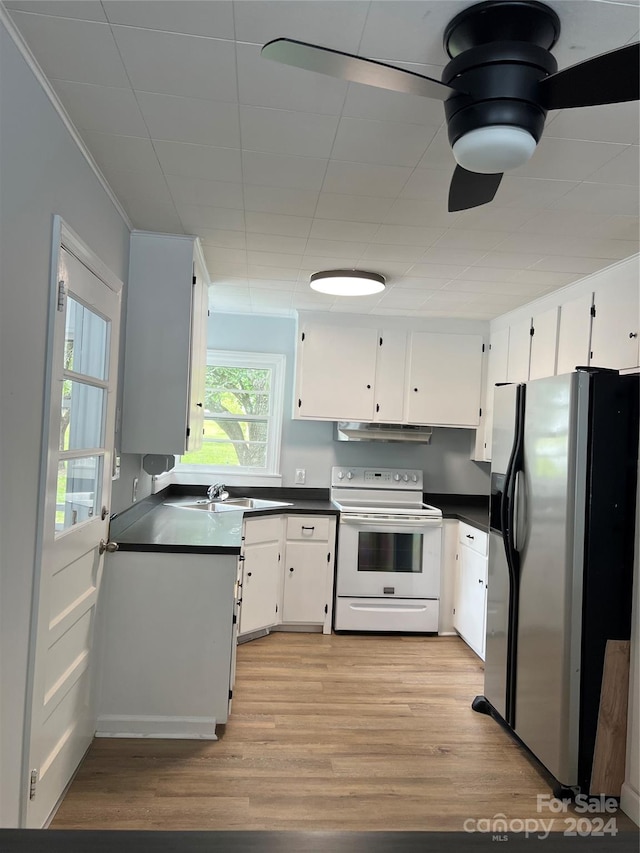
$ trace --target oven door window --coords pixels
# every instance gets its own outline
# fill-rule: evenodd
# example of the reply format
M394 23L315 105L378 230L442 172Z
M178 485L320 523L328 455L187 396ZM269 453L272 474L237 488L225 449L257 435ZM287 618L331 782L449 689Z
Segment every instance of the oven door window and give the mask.
M409 573L422 573L422 561L423 535L419 533L393 532L367 532L361 531L358 535L358 551L357 568L358 572L377 572L402 574Z

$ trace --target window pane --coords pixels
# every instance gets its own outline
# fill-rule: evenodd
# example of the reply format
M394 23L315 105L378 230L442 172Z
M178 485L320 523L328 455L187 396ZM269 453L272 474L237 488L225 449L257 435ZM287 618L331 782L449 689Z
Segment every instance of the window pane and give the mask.
M66 450L89 449L103 446L104 407L106 391L101 388L66 379L63 383L59 450Z
M205 409L207 414L269 415L269 396L271 388L271 369L207 366Z
M107 379L108 359L108 342L109 326L108 322L72 298L68 296L65 330L64 368L69 370L99 379Z
M58 469L55 529L57 533L96 515L101 487L103 460L103 456L92 456L76 459L72 459L59 462Z
M182 456L180 461L184 464L204 464L208 465L253 467L266 468L268 425L266 421L244 421L231 419L217 420L206 418L204 425L203 447L199 450Z

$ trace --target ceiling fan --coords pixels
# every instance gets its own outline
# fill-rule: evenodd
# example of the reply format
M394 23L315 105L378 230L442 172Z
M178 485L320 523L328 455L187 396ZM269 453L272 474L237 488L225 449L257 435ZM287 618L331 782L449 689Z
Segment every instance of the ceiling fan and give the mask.
M444 68L441 81L373 60L286 38L278 38L264 45L261 55L279 62L346 80L404 93L443 100L452 152L457 163L450 186L448 209L455 212L492 202L505 171L523 165L532 155L542 134L548 110L640 100L640 43L634 43L594 57L559 71L551 50L560 35L560 18L551 8L536 0L487 0L457 13L444 30L443 44L451 60Z

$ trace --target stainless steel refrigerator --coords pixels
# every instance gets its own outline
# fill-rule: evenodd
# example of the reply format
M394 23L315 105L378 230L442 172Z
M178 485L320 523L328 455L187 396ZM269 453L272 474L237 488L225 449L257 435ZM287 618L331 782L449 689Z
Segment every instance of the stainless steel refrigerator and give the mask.
M630 635L638 442L638 378L607 370L579 369L574 373L495 388L492 454L484 696L475 699L473 709L491 714L508 727L547 770L557 797L571 791L589 793L606 639L628 639Z

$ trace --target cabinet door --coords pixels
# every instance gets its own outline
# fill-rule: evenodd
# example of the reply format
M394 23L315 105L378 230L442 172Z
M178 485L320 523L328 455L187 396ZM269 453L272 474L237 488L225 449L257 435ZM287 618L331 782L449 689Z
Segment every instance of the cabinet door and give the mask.
M558 326L558 307L554 308L533 316L532 321L533 334L531 338L531 345L529 369L529 380L546 377L554 376L556 371L556 361Z
M187 438L187 451L193 451L201 449L203 441L204 417L204 402L206 375L207 327L208 303L208 296L207 289L200 274L195 274L193 286L190 383L189 398L189 420Z
M294 417L352 421L371 421L373 417L375 368L378 343L377 329L306 324L299 336L297 395L294 407Z
M487 461L491 460L492 447L493 403L496 383L503 383L507 381L508 350L509 342L509 327L492 332L490 342L488 360L486 397L483 409L484 431L484 451L483 458Z
M280 542L267 542L245 546L242 591L240 610L240 633L247 633L273 625L277 620L276 608L277 604L280 546Z
M387 330L379 333L374 387L375 393L374 422L398 423L403 422L406 391L405 374L407 335L405 331L397 330Z
M327 595L327 572L329 565L327 558L329 552L327 543L315 542L287 542L286 561L284 568L284 588L282 622L289 623L323 624L329 603Z
M638 366L639 362L640 320L638 269L637 265L629 265L624 267L615 281L597 289L594 294L595 314L593 318L591 342L591 357L590 364L596 367L612 368L621 370Z
M593 293L588 293L560 305L560 317L559 321L557 363L556 372L560 375L574 371L577 366L588 366L590 356L591 322L591 308L593 300Z
M531 319L529 318L520 322L510 326L507 377L507 382L528 382L529 374L530 350L531 344Z
M454 620L454 626L458 632L467 643L480 657L484 658L484 645L486 602L486 571L487 557L466 546L460 546L458 556L458 583L456 609Z
M478 426L479 418L482 362L482 337L478 335L439 334L427 332L413 332L411 336L408 402L408 422L429 425L467 426L472 427Z

